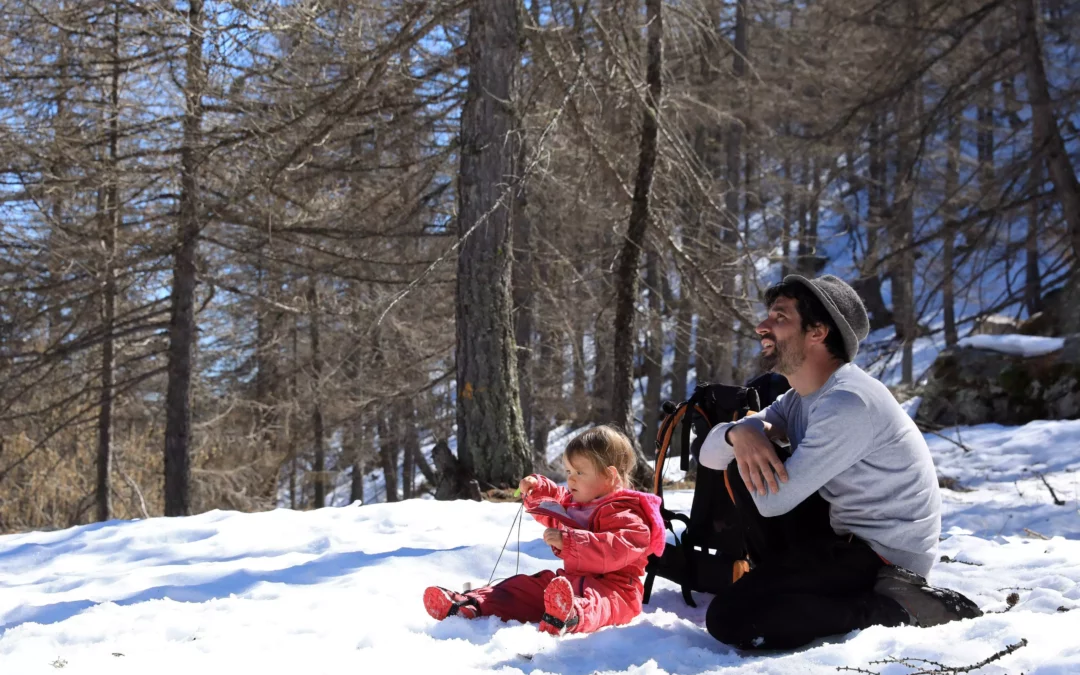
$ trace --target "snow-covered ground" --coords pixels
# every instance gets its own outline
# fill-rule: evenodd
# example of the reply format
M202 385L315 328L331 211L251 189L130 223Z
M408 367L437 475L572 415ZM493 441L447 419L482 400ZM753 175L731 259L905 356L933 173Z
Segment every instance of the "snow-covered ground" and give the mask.
M995 351L1018 356L1029 357L1041 356L1061 350L1065 342L1064 338L1021 335L1017 334L1006 334L1002 335L977 335L964 338L957 342L957 346Z
M355 505L312 512L277 511L254 514L212 512L188 518L109 523L0 537L0 674L71 673L356 673L363 672L442 673L496 672L513 673L833 673L842 665L891 675L912 672L901 665L867 665L889 657L923 658L958 666L975 663L1024 638L1028 645L976 672L990 674L1062 675L1080 672L1080 422L1035 422L1016 429L990 425L949 430L928 438L941 473L969 492L945 491L945 536L939 552L958 562L937 564L930 582L962 590L990 612L1005 611L1007 594L1016 591L1020 601L1009 611L931 629L877 627L827 640L795 652L745 655L713 640L701 626L707 597L699 594L699 609L685 607L677 588L660 580L645 613L630 625L558 640L537 632L533 625L501 624L497 619L432 621L422 609L421 593L424 586L486 582L509 532L510 540L495 577L558 566L536 523L527 517L520 531L520 568L517 535L509 529L518 507L512 504L412 500L396 504ZM670 493L669 504L689 508L689 492Z

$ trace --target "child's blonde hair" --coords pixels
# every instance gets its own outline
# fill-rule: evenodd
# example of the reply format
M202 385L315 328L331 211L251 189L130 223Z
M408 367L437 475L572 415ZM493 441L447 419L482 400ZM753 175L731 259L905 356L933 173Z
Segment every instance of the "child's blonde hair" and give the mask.
M567 461L571 462L582 457L591 463L602 474L609 466L616 467L618 479L622 487L630 487L630 474L636 464L636 456L631 442L625 434L610 425L599 425L583 432L569 441L564 452Z

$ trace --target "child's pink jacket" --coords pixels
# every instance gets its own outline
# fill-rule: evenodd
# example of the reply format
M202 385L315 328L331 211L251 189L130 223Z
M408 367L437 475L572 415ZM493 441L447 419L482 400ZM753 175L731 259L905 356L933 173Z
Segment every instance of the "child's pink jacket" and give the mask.
M625 623L641 612L643 590L642 579L649 554L663 554L665 543L665 530L660 511L661 500L658 496L631 490L620 489L587 505L595 508L590 517L588 529L575 529L548 517L534 516L540 524L561 530L563 538L563 549L552 549L564 562L564 568L558 574L570 580L577 596L586 596L585 590L591 588L603 597L613 592L627 602L618 604L630 611L629 615L613 617L615 623ZM534 475L539 484L524 500L526 509L534 508L541 500L554 499L567 509L572 502L570 492L543 476Z

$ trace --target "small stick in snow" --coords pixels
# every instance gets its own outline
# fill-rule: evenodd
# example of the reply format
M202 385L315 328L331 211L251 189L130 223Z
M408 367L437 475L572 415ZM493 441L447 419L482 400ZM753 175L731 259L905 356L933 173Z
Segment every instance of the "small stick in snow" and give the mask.
M969 565L976 566L983 566L983 563L978 563L960 559L956 558L951 558L947 555L942 555L939 562L946 563L956 563Z
M1043 474L1039 472L1032 472L1040 478L1049 491L1055 505L1062 506L1066 505L1066 502L1058 498L1055 492L1048 482Z
M921 432L931 434L939 437L961 448L966 453L972 452L972 448L964 444L962 441L952 438L927 427L922 424L919 428ZM957 430L957 436L959 439L959 433Z
M1032 530L1028 528L1024 528L1024 532L1033 537L1044 540L1048 540L1051 538L1038 532Z
M868 665L887 664L896 664L904 666L913 670L909 675L959 675L977 670L1014 652L1027 644L1026 638L1017 643L1010 645L980 662L965 666L950 666L937 662L913 657L889 658L879 661L873 661ZM835 670L862 673L868 675L881 675L879 672L857 667L840 666ZM916 662L934 667L928 669L916 670L922 666L916 665Z

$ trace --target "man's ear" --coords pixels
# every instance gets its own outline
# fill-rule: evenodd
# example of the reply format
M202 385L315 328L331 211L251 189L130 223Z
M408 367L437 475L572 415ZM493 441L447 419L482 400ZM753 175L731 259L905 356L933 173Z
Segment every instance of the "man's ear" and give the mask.
M823 344L828 334L829 330L828 326L822 323L812 326L808 329L807 334L813 342Z

